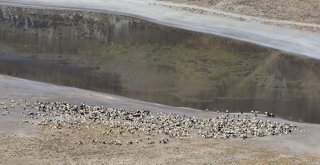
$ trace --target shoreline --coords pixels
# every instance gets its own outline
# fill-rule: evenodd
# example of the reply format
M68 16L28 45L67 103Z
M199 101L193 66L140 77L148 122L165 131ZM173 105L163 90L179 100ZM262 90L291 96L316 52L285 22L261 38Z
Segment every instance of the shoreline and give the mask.
M102 105L107 106L113 108L117 108L129 110L150 110L150 112L155 114L159 112L169 114L184 115L190 117L196 117L201 119L205 119L214 118L218 116L227 113L223 112L206 111L184 107L175 107L161 104L138 100L116 95L86 90L72 87L68 87L30 80L8 76L6 75L0 75L0 92L6 95L1 95L0 100L17 99L15 100L25 99L45 101L66 101L71 103L78 104L82 103L94 105ZM302 128L303 129L307 127L319 127L320 130L320 124L307 123L291 121L277 117L273 118L267 118L262 115L257 117L260 119L267 119L276 122L281 122L291 124ZM254 114L244 113L244 115L248 115L250 117L254 117ZM230 113L230 115L236 115L241 113Z
M32 93L35 97L43 95L49 98L49 100L63 101L64 98L71 103L80 104L80 103L93 104L99 104L108 105L112 108L118 108L131 110L140 109L147 109L154 113L171 113L179 115L185 115L189 117L196 117L200 118L205 119L213 118L226 113L223 111L219 112L202 110L186 107L179 107L162 104L160 103L150 102L113 94L105 93L72 87L65 86L53 84L21 78L5 75L0 74L0 91L7 92L15 93L11 95L3 95L0 99L10 99L11 96L20 98L21 97L28 97L31 95L21 96L15 94L23 91ZM266 118L261 113L260 119L268 119L272 121L283 122L299 126L300 125L320 125L320 124L314 123L303 122L293 121L283 118L279 117L271 118ZM240 114L240 112L229 112L229 114L234 115ZM254 116L252 113L242 113L245 115ZM63 98L60 100L56 97L58 96ZM7 87L6 91L3 86ZM79 98L79 95L84 96ZM38 91L37 88L41 88ZM52 99L51 96L55 96ZM74 99L73 96L77 96ZM83 102L87 100L88 98L87 102Z
M87 129L83 126L81 130L70 128L55 129L55 124L48 126L40 126L29 124L18 124L25 119L20 113L24 110L17 108L10 110L10 114L4 116L0 116L0 139L3 143L0 147L0 151L4 149L8 151L0 153L0 164L15 164L23 159L25 159L32 164L42 164L46 162L59 161L67 163L89 163L97 159L107 158L112 159L116 157L122 160L131 159L126 163L136 164L156 162L163 163L170 158L169 162L179 164L187 163L191 164L198 163L195 155L199 154L203 163L215 162L220 163L240 163L244 164L260 162L268 162L272 163L279 162L291 163L293 162L308 163L318 161L320 150L320 135L318 131L320 128L319 124L298 123L276 118L261 118L279 122L283 122L294 125L303 130L302 132L295 132L279 136L273 136L257 137L246 140L238 138L232 139L210 139L190 137L184 138L169 138L169 144L153 143L152 139L159 140L163 135L149 136L142 134L126 135L120 135L115 132L107 136L103 136L99 133L105 128L93 125L92 129ZM36 102L36 100L47 101L65 101L74 104L86 103L92 105L103 105L107 107L126 109L127 110L140 110L147 109L154 114L162 112L166 114L174 114L199 117L205 119L223 115L226 113L221 113L206 111L201 111L188 108L178 107L174 107L131 99L119 96L84 90L70 87L66 87L6 76L0 74L0 92L5 94L0 96L0 100L3 101L26 99L30 102ZM142 141L131 145L122 144L131 139L143 139ZM145 159L136 160L137 152L145 155ZM102 161L104 164L120 162L117 158L116 160L106 162ZM218 153L222 153L212 157L204 153ZM295 157L295 159L284 159L283 155L290 157ZM115 139L119 139L123 142L119 146ZM85 159L77 159L80 152ZM155 158L151 153L161 154ZM176 157L177 148L179 148L179 157ZM70 159L75 160L65 160L66 155ZM106 154L112 151L112 155ZM89 153L95 152L94 156ZM81 152L84 150L88 151L85 153ZM250 117L255 117L252 113ZM97 140L92 142L92 138ZM74 156L74 152L79 153ZM58 147L59 153L56 152Z
M122 1L118 2L110 1L106 2L102 1L95 1L89 4L84 1L79 1L71 3L66 3L62 1L52 1L48 0L44 2L35 0L13 1L1 0L0 4L5 5L42 8L59 9L63 9L82 10L117 14L134 17L167 26L188 30L206 33L234 39L259 45L295 54L309 57L319 59L320 49L320 33L295 30L291 28L283 28L275 26L262 24L254 22L242 21L237 21L219 16L215 16L174 9L170 8L170 2L168 7L149 4L149 2L157 2L155 1L132 1L134 2Z

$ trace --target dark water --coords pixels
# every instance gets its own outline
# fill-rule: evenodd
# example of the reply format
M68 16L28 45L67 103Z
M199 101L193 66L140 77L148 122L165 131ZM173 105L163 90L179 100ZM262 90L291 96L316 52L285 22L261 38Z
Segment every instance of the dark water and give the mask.
M145 21L127 17L99 13L12 8L2 6L0 10L0 74L4 74L23 78L110 93L171 105L222 111L228 110L235 112L256 110L272 112L281 117L292 120L316 123L320 123L320 61L292 55L250 44L219 37L161 26Z

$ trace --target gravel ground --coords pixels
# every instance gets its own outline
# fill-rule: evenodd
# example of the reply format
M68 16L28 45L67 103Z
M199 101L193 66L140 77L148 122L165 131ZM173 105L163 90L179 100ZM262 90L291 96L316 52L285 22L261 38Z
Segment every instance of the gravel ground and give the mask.
M0 117L0 164L113 164L307 164L320 164L320 148L319 144L320 136L318 132L320 126L318 125L291 122L275 118L274 121L283 122L287 122L295 125L306 131L279 136L270 136L259 138L255 138L244 140L239 138L235 139L209 139L192 137L180 138L170 138L169 144L162 144L157 141L164 137L141 134L136 134L120 133L115 131L107 136L104 133L106 129L98 125L91 125L87 123L80 124L81 130L74 127L63 127L60 129L52 129L51 123L41 126L36 126L29 124L18 124L25 119L21 113L22 109L17 106L9 110L10 114ZM113 107L117 107L129 109L135 108L149 109L152 113L161 112L169 112L202 118L214 117L221 114L213 112L200 111L184 108L173 107L134 100L122 97L105 94L72 88L58 86L5 76L0 76L0 100L3 101L27 99L31 102L39 99L48 101L61 100L80 104L82 102L89 104L96 104ZM116 145L116 143L103 143L103 141L108 142L118 140L122 141L122 145ZM133 140L134 144L123 143L129 140ZM155 144L148 144L154 139Z

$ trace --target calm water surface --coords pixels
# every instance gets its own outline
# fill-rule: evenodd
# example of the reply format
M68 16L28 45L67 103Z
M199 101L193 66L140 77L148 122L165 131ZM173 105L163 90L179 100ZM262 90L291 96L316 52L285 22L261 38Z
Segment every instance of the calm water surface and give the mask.
M0 74L4 74L23 78L110 93L171 105L213 110L238 112L255 110L272 112L281 117L292 120L316 123L320 123L320 61L297 56L250 44L214 36L161 26L141 20L122 16L85 12L15 8L2 6L0 10Z

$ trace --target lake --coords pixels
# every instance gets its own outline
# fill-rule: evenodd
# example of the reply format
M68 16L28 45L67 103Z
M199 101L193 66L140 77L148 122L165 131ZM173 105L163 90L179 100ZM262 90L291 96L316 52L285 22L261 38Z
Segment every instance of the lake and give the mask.
M271 112L282 118L301 122L320 123L320 61L313 59L226 38L164 26L131 17L102 13L40 9L35 9L0 6L0 74L2 74L50 83L115 94L132 98L175 106L187 107L215 111L246 112L254 111Z

